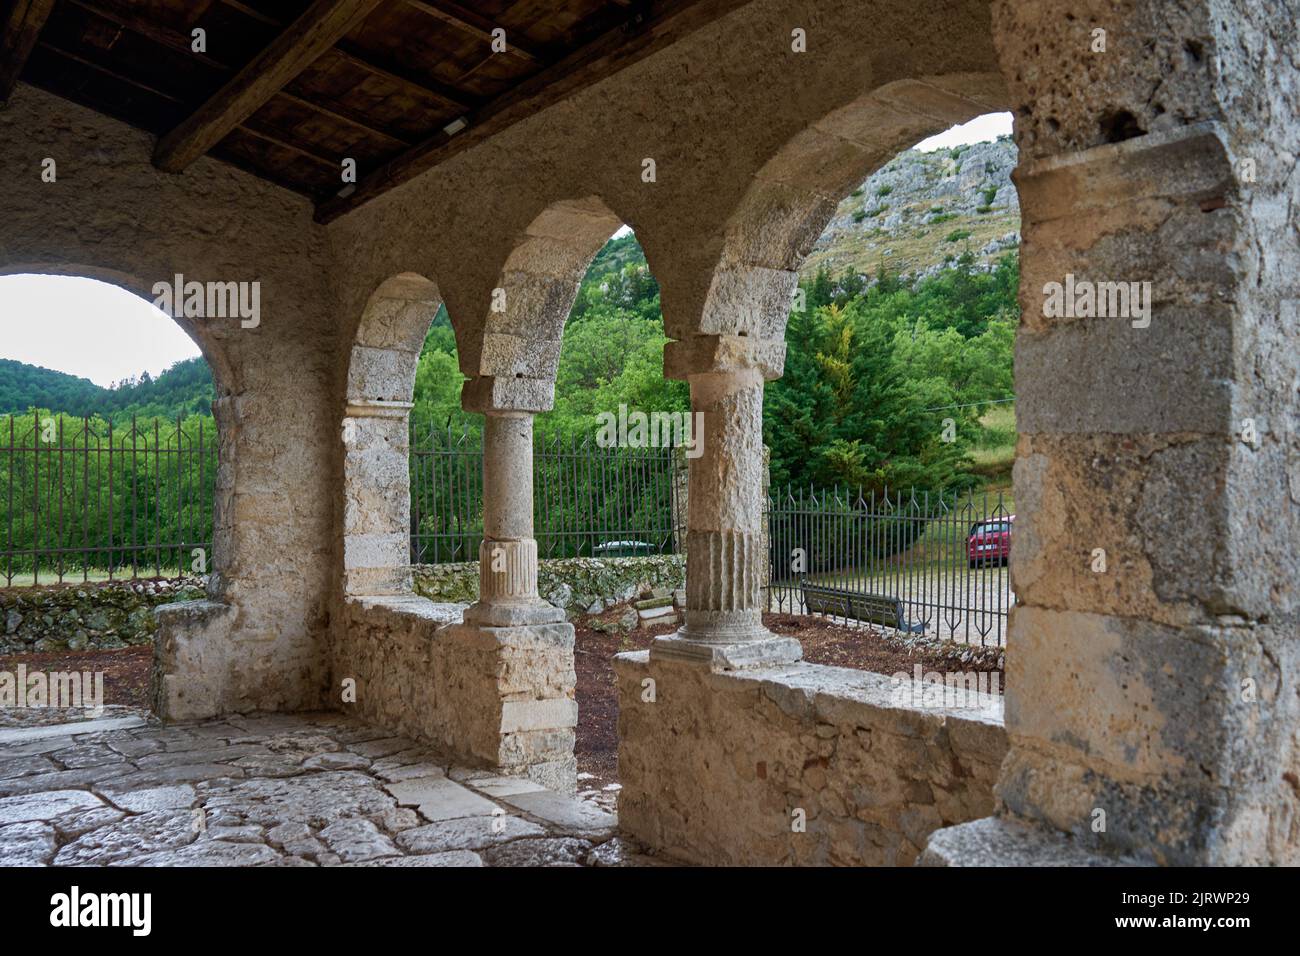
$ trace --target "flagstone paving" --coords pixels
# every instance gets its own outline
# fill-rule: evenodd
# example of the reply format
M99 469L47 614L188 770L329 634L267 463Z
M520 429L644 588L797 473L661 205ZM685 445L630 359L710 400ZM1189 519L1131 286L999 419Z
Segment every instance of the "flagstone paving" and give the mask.
M529 781L458 767L412 740L393 736L337 714L251 716L171 725L130 718L0 730L0 865L157 866L189 865L358 866L625 866L665 864L616 833L616 817L595 801L549 791Z

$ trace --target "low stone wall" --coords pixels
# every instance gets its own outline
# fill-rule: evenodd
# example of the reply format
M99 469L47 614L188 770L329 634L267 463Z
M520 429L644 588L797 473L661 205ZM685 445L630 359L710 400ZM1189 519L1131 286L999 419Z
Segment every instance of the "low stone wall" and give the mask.
M692 663L653 661L645 651L616 656L615 669L619 686L619 819L622 830L661 852L701 865L913 865L933 830L990 815L994 806L993 786L1008 745L1000 697L972 692L948 707L934 694L942 688L867 672L804 663L746 671L716 672Z
M565 609L569 614L596 613L635 597L648 589L659 587L674 590L685 586L685 556L672 554L639 557L550 559L539 562L538 593L554 605ZM435 602L471 603L478 599L479 573L478 562L434 565L413 566L414 591Z
M368 722L424 742L465 763L531 778L549 788L572 792L576 787L575 734L577 715L573 626L565 623L506 627L469 626L460 622L464 604L440 604L415 596L350 599L346 606L347 620L334 654L331 696L337 707Z
M158 625L152 609L162 605L205 597L206 581L199 576L174 579L141 580L55 585L0 589L0 654L117 648L151 643Z

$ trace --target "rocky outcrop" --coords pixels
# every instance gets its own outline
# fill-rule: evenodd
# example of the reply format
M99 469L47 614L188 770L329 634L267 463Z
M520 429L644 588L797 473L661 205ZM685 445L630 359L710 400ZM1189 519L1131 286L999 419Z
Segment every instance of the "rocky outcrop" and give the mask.
M908 149L883 166L841 203L800 271L809 276L824 264L837 275L847 268L874 276L884 267L894 274L929 275L951 265L964 251L973 253L975 269L989 269L999 257L1020 247L1020 213L1017 193L1009 175L1016 165L1016 147L1008 137L994 141L926 152Z

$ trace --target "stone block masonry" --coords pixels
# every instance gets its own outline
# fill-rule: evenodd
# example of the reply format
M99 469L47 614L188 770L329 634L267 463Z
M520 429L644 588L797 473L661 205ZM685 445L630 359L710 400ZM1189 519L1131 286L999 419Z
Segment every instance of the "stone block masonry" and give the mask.
M804 663L727 672L669 660L651 660L647 651L620 655L614 660L620 695L619 738L619 818L622 831L681 860L704 865L912 865L935 829L987 816L994 808L993 786L1008 747L1000 697L973 692L960 698L965 707L900 706L900 691L908 701L924 701L925 686L909 681L898 684L889 676Z
M436 604L418 596L353 599L347 603L348 624L335 653L331 694L338 709L429 744L467 764L529 778L552 789L572 792L576 785L576 763L573 755L577 717L572 627L564 623L505 627L468 626L461 623L462 605Z

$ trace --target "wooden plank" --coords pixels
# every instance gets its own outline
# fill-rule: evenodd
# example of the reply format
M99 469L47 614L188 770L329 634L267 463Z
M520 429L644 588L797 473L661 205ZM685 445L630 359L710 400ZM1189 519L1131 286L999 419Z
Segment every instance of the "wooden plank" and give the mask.
M752 1L750 0L667 0L642 17L632 33L626 25L611 29L565 58L524 81L509 92L495 98L466 117L468 128L452 136L441 132L385 164L363 179L349 197L335 197L317 205L316 220L326 224L486 139L593 84L681 40Z
M162 90L151 84L126 75L101 63L94 62L74 52L63 49L41 40L38 45L41 49L76 62L90 69L158 97L183 106L183 100L172 93Z
M14 0L8 15L0 26L0 108L7 103L22 71L35 47L39 36L54 7L54 0Z
M267 47L192 115L174 130L159 140L154 155L154 164L165 171L180 172L227 135L329 49L379 5L382 0L316 0L311 6Z
M403 0L407 5L475 36L490 43L492 39L492 31L500 25L473 11L446 0ZM532 49L527 43L520 43L515 38L516 31L506 30L507 54L529 63L540 63L545 59L540 51Z

